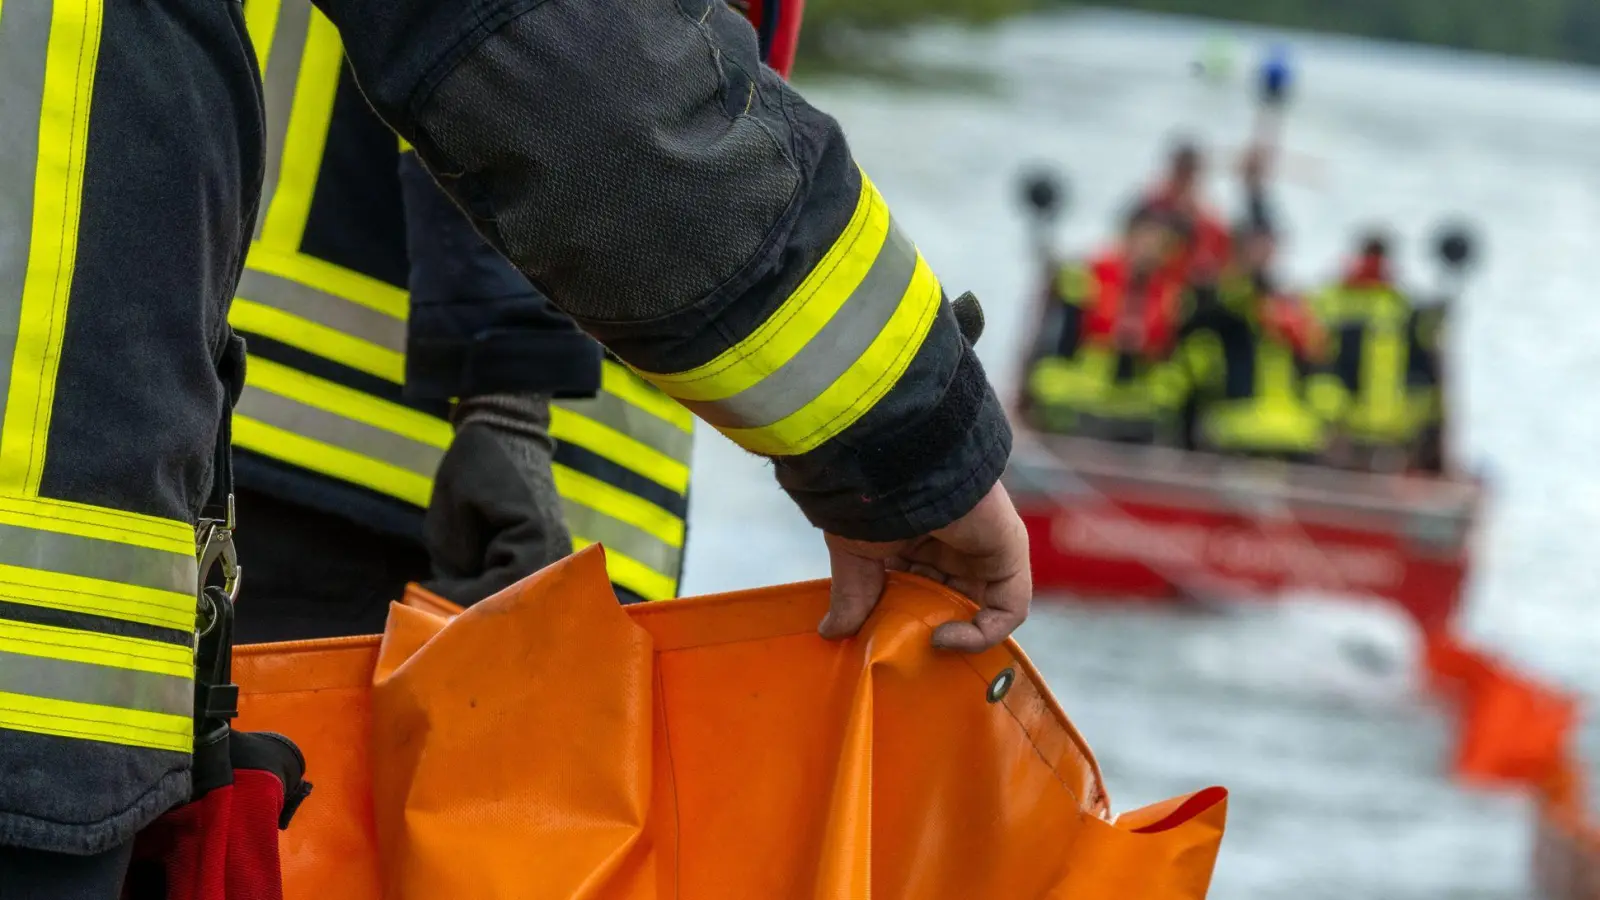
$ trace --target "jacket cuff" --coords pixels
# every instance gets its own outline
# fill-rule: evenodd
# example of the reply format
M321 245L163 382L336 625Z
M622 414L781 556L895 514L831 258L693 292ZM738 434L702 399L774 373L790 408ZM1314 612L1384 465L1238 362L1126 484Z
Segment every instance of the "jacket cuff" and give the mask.
M1012 435L1008 420L971 346L963 340L960 357L938 403L896 428L865 435L852 442L848 461L836 460L823 465L823 472L858 489L815 493L795 484L785 462L779 461L779 478L811 523L824 530L846 538L882 542L909 539L943 527L970 512L1001 477L1011 453Z

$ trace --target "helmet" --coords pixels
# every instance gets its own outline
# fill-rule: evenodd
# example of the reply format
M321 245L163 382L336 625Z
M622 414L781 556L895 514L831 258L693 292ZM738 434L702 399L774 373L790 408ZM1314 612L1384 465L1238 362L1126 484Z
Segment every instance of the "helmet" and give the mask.
M730 6L745 16L756 29L763 61L786 79L789 75L794 61L803 11L804 0L728 0Z

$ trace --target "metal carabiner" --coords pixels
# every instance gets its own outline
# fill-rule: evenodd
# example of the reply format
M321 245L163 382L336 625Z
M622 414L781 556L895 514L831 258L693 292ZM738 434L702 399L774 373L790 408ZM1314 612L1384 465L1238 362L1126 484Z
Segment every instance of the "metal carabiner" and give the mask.
M235 521L234 498L230 493L227 498L226 520L201 519L196 532L197 542L198 578L196 587L202 626L197 631L198 637L207 634L215 624L216 618L210 599L206 596L205 585L213 569L220 563L223 578L222 590L230 603L237 600L242 572L238 562L236 547L232 539Z

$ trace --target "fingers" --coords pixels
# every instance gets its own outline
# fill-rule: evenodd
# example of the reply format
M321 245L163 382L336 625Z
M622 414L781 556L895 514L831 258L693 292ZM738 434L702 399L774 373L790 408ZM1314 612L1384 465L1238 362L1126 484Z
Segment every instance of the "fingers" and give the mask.
M932 564L953 576L945 582L977 603L981 608L971 621L947 623L936 630L932 643L938 648L974 652L984 651L1003 641L1026 619L1033 595L1027 532L1003 488L999 484L966 516L937 534L942 545L940 562L919 557L921 564Z
M887 575L882 561L856 555L830 539L828 543L832 576L829 611L818 626L818 633L826 639L835 640L855 635L874 609L883 591Z
M1026 619L1031 601L1031 578L1025 570L1019 576L986 585L980 600L982 607L970 621L957 621L945 623L935 630L932 641L935 648L974 653L990 649L1008 638Z

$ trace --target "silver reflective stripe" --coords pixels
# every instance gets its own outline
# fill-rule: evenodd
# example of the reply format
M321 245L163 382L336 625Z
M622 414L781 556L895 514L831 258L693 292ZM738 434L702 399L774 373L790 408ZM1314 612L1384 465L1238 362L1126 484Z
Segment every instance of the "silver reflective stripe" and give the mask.
M68 534L42 531L16 525L0 524L0 564L59 573L186 594L196 590L197 564L192 556Z
M9 0L0 11L0 361L0 418L3 422L10 385L10 362L13 358L30 253L34 187L38 155L38 139L49 36L54 4L48 0Z
M399 353L405 352L407 322L371 308L288 279L247 268L243 272L236 296L283 311Z
M169 675L0 651L0 683L8 693L157 713L188 716L193 712L193 679Z
M631 558L657 572L674 580L678 577L682 554L681 550L634 526L567 498L563 498L565 520L570 532L592 542L597 542Z
M636 440L673 459L687 464L692 454L693 434L630 403L616 395L602 391L592 399L556 401L557 406L597 422Z
M279 3L279 11L264 76L266 143L265 170L261 195L262 205L257 219L254 237L259 240L280 176L284 149L304 50L310 26L312 7L310 0L272 0Z
M387 463L430 479L434 477L444 453L442 449L269 392L247 385L236 408L236 414L372 459Z
M714 402L687 401L683 404L709 423L720 428L760 428L788 417L818 398L862 357L899 307L916 269L917 253L913 245L890 220L887 239L861 283L830 320L806 345L779 369L738 394Z

